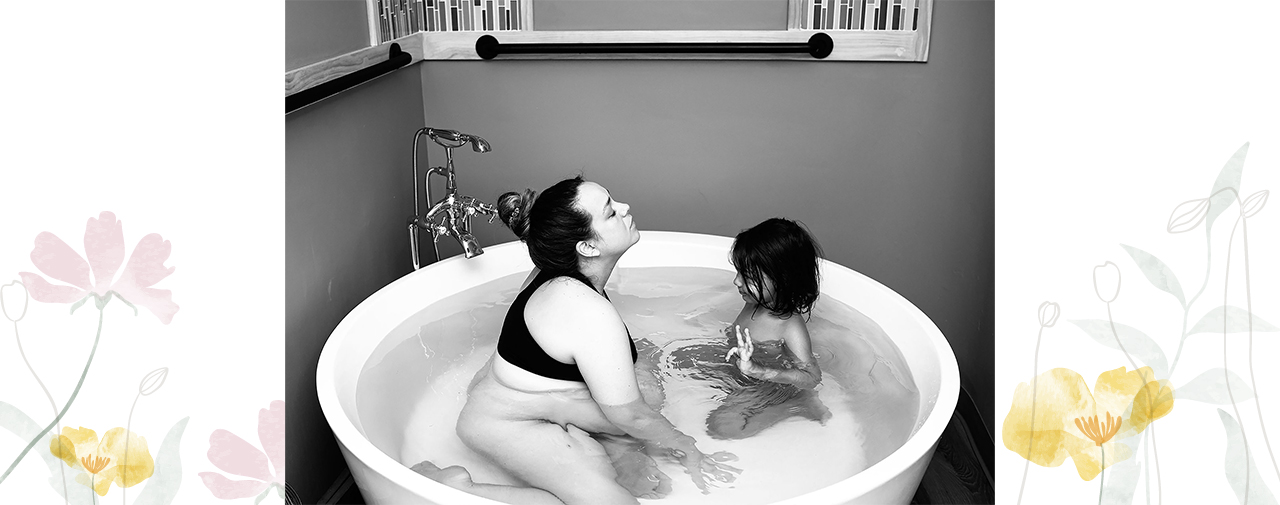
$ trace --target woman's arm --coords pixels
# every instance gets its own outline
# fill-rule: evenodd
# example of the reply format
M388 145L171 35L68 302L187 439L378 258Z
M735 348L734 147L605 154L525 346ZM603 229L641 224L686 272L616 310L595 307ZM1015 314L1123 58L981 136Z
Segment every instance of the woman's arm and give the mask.
M691 448L694 439L677 430L668 420L644 401L637 379L630 352L630 338L623 322L610 302L597 295L578 300L572 314L564 314L565 330L573 341L572 356L594 399L611 422L628 434L639 439L682 450Z
M562 343L566 344L593 397L608 420L627 434L647 443L672 450L688 470L695 484L701 489L706 490L708 476L724 481L733 480L733 474L719 463L733 456L719 454L707 457L695 446L695 439L681 432L664 417L645 402L639 389L630 352L630 338L621 318L612 304L585 286L575 282L555 284L555 303L542 304L545 309L543 321L556 321Z

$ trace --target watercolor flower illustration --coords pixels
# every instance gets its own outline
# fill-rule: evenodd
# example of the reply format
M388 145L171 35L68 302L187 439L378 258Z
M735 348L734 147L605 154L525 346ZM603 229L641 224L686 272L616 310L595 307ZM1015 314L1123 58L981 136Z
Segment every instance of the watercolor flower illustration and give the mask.
M238 436L222 429L215 430L210 436L209 461L224 472L249 478L249 480L233 480L217 472L200 472L199 475L206 487L219 499L238 499L257 495L259 500L271 489L275 488L283 495L285 488L285 402L276 399L267 408L259 410L258 425L258 435L262 450L253 446Z
M100 440L93 430L83 427L76 429L66 426L60 435L51 439L50 452L70 467L84 472L76 476L76 482L89 487L100 496L105 496L113 483L122 488L130 487L142 482L152 476L154 471L154 461L149 452L145 438L119 427L107 431Z
M180 307L171 300L171 291L151 287L172 273L175 268L163 266L171 251L171 244L156 233L149 234L140 239L126 263L122 223L110 211L103 211L98 218L88 218L84 238L85 258L81 256L53 233L42 232L36 236L30 257L36 268L45 275L67 285L53 285L41 275L29 272L19 272L25 297L44 303L72 303L71 313L92 297L99 312L97 328L89 354L79 379L64 405L55 416L16 456L0 476L1 484L42 438L61 422L83 387L102 335L105 305L114 297L138 311L135 304L147 308L164 324L169 324ZM4 305L5 317L15 321L15 338L17 334L16 320L11 317L8 298L18 298L6 289L0 289L0 305ZM56 405L46 389L46 396L52 405ZM27 364L34 377L36 372Z
M1020 383L1015 390L1013 403L1003 425L1002 434L1005 447L1039 466L1053 467L1061 465L1068 457L1072 459L1081 478L1087 481L1093 479L1107 467L1131 457L1131 448L1117 441L1139 434L1154 421L1168 414L1173 408L1173 391L1166 381L1153 380L1153 371L1147 366L1132 372L1122 367L1101 373L1091 393L1082 376L1070 369L1054 368L1034 378L1035 391L1029 383Z
M128 304L143 306L157 316L163 324L169 324L179 308L171 299L171 291L151 287L172 273L175 268L163 266L171 251L171 243L154 233L142 237L125 264L124 262L125 245L122 226L113 213L103 211L98 218L88 218L84 239L84 248L86 257L82 257L57 236L49 232L41 232L35 239L35 246L30 256L33 263L42 274L67 285L55 285L36 273L23 272L19 274L31 297L37 301L47 303L82 303L90 296L96 297L101 305L113 293Z

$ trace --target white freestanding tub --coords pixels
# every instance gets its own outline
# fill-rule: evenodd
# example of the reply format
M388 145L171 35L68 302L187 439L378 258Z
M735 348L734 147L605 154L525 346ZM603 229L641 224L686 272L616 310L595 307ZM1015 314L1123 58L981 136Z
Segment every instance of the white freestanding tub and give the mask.
M425 504L492 505L498 502L468 494L422 477L378 449L366 437L356 409L357 380L376 346L400 324L429 305L463 290L533 268L524 244L518 241L487 247L483 255L468 260L458 256L429 265L382 288L352 310L333 331L321 354L317 370L317 386L320 405L365 500L371 504ZM848 268L824 260L822 267L822 295L849 305L874 320L897 345L905 359L920 393L919 428L900 448L862 472L834 484L782 502L791 505L862 504L909 504L943 431L953 414L959 391L958 366L951 347L937 327L919 309L891 289ZM688 233L644 231L641 240L622 257L618 268L685 266L733 270L727 259L732 238Z

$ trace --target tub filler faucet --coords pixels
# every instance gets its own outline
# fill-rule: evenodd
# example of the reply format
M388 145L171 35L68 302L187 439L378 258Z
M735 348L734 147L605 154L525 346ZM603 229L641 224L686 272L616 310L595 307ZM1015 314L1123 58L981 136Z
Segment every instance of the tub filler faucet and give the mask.
M421 228L431 233L437 261L440 253L435 245L442 236L453 237L462 247L465 258L472 258L483 253L482 248L471 232L471 218L477 214L489 216L488 222L492 222L497 215L496 208L473 197L458 194L452 150L470 143L474 152L483 153L491 151L489 143L480 137L451 130L425 127L418 130L414 137L413 156L414 213L409 219L408 225L414 270L421 268L418 233ZM428 168L425 175L425 190L426 202L431 203L430 176L434 174L444 176L446 180L445 195L437 201L424 213L419 214L418 199L416 195L418 184L418 170L417 163L418 141L424 134L446 149L446 165Z

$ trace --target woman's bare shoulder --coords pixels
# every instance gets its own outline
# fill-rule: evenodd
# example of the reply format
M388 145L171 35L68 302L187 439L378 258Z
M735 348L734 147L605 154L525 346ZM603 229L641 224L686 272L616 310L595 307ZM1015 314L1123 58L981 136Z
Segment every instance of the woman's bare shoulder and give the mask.
M565 276L561 276L549 280L532 292L526 307L526 316L531 312L557 318L568 318L577 320L609 316L617 317L617 312L610 302L589 286L578 280Z

